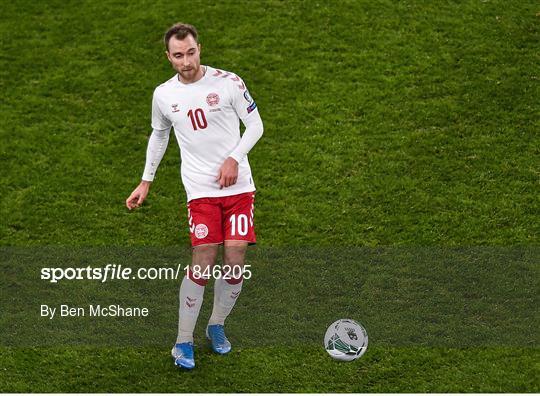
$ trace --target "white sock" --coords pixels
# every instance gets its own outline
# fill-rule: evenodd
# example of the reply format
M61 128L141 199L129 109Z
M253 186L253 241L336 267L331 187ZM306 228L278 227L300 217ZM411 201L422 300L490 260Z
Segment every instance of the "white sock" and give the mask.
M180 305L179 310L178 333L176 343L193 342L193 333L196 323L202 304L205 287L198 284L185 276L180 287L179 297Z
M237 284L230 284L221 278L215 280L214 289L214 301L213 310L209 321L209 325L219 324L223 325L225 320L231 312L240 293L242 288L243 281Z

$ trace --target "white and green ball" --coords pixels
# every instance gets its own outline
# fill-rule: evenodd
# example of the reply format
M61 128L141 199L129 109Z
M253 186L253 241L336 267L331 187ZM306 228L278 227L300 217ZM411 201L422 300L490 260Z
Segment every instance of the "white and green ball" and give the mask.
M362 356L367 349L368 343L368 336L364 327L355 321L350 319L340 319L331 324L327 330L324 339L324 345L326 350L331 357L340 361L352 361Z

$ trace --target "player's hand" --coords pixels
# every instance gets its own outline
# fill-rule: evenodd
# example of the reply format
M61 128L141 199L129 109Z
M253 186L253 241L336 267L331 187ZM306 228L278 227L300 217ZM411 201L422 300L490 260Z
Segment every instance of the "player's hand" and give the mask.
M220 189L234 185L237 181L238 177L238 162L234 159L232 157L228 157L224 162L220 169L216 180L220 185Z
M131 210L138 207L142 204L146 197L147 197L151 182L143 180L135 189L131 194L126 200L126 207Z

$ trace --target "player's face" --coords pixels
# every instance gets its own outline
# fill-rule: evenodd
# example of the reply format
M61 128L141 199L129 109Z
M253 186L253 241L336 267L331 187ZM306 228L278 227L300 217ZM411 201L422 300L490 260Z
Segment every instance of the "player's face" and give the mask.
M179 74L182 81L187 83L195 81L202 77L202 72L200 66L200 46L191 35L189 35L182 40L172 37L169 41L169 46L166 54L172 66Z

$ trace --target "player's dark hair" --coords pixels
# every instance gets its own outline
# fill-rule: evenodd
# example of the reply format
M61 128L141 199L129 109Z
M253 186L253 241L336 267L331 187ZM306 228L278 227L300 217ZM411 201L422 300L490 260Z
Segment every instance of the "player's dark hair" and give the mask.
M167 51L169 50L169 42L173 35L176 39L181 40L185 39L189 34L193 37L198 45L198 34L196 29L193 25L181 23L177 23L168 29L164 36L164 41Z

